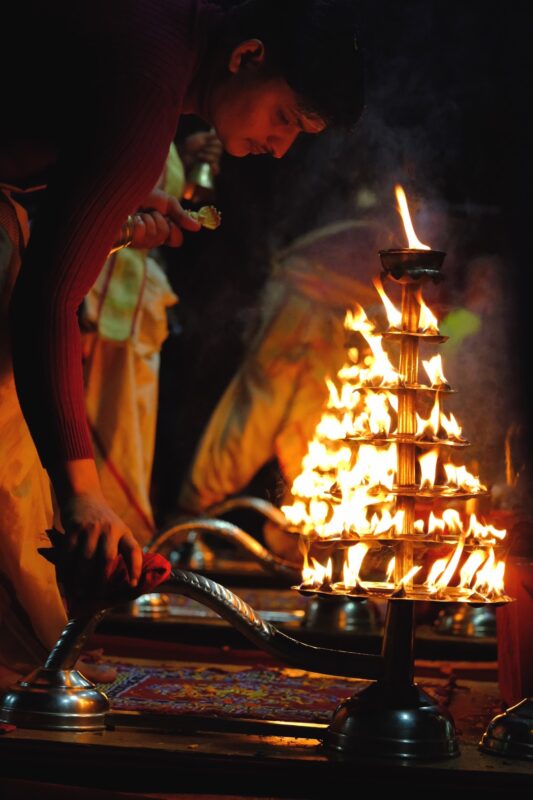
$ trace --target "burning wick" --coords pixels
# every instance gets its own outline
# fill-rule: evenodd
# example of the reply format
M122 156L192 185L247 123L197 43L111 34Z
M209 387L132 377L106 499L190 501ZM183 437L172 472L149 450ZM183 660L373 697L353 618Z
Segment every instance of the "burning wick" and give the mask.
M442 388L448 390L452 389L443 374L442 357L440 354L426 361L422 361L423 366L430 380L432 388Z
M439 334L438 321L436 317L429 307L426 304L423 299L421 289L419 289L416 295L416 299L420 305L419 331L422 332L437 335Z
M315 589L320 589L324 591L331 590L331 584L333 568L332 560L330 557L325 567L313 557L311 558L312 566L309 563L308 558L306 553L304 553L304 566L302 572L303 582L300 588Z
M381 299L385 308L390 328L390 330L402 330L402 317L401 313L394 305L384 290L380 277L376 276L373 280L373 284Z

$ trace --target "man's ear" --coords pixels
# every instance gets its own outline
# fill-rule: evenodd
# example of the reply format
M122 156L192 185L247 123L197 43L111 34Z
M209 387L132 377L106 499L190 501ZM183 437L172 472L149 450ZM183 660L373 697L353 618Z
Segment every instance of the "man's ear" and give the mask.
M252 65L257 66L263 64L265 59L265 48L263 43L258 39L251 39L242 42L234 48L230 57L228 67L230 72L235 74L242 68L247 65Z

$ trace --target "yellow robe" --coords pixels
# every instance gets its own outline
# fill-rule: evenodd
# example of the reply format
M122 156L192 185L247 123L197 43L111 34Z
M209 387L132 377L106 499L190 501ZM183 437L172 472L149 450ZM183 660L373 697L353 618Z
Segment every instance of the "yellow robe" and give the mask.
M52 497L48 477L42 466L19 405L14 383L9 342L7 318L10 294L20 267L20 259L28 234L27 219L24 210L14 202L9 192L0 188L0 664L16 672L26 673L39 664L56 641L66 621L64 606L58 590L53 567L37 552L37 548L50 545L45 531L51 527L53 519Z

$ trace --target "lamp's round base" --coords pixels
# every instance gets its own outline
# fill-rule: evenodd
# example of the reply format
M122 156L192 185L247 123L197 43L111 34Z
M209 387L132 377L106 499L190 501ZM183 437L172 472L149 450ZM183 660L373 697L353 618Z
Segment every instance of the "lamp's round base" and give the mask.
M133 614L136 616L157 616L167 612L170 605L170 599L167 594L154 592L142 595L133 602Z
M495 609L489 606L474 607L464 604L457 606L451 606L440 611L435 624L435 628L438 633L443 635L478 638L491 637L496 637L496 616Z
M480 743L480 749L484 752L503 757L533 760L533 698L527 698L516 705L508 709L502 714L496 716L489 724Z
M22 728L34 728L54 730L85 731L102 730L105 726L105 716L109 708L109 702L105 694L99 690L77 670L62 670L41 668L36 670L5 693L0 700L0 722L12 724Z
M378 609L375 603L365 599L361 600L348 597L314 597L309 603L302 624L307 629L319 632L355 632L363 634L380 633L382 626Z
M344 702L337 708L324 740L325 746L331 749L360 756L385 757L407 759L443 759L456 757L459 753L453 720L448 712L439 708L433 699L415 685L404 689L400 692L394 691L378 682Z

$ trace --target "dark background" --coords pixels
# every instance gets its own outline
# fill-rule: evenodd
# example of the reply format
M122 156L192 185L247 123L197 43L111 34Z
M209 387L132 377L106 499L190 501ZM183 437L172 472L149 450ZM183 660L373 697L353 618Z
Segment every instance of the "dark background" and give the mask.
M529 400L532 388L527 369L530 333L530 266L531 175L529 110L531 73L525 3L515 2L500 6L474 0L467 3L439 0L367 0L356 4L360 12L359 39L366 55L367 109L355 132L348 135L329 132L317 137L301 137L281 162L263 156L238 159L224 156L217 186L217 204L224 216L220 231L189 238L181 250L167 254L171 281L180 298L178 313L180 332L168 339L163 351L158 439L154 472L154 500L160 521L176 511L177 490L207 419L243 357L244 337L268 274L270 253L296 236L332 220L353 218L368 212L357 203L362 190L371 192L376 201L372 211L390 221L391 238L382 245L401 244L394 208L393 185L399 180L405 187L417 213L416 231L436 249L447 250L448 299L461 294L469 261L487 255L498 265L497 286L505 328L501 351L508 370L503 391L509 391L526 454L530 452ZM255 489L259 492L270 477L259 476Z

